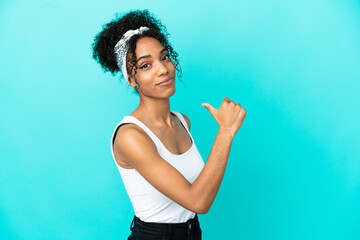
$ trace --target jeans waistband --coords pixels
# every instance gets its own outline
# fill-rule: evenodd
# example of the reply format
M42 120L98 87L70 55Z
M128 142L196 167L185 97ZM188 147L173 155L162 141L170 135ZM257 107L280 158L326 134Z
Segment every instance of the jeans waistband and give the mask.
M134 216L133 220L130 227L131 231L138 229L143 232L151 234L158 233L163 233L168 234L169 232L182 233L186 233L189 235L198 228L200 228L197 214L195 214L194 218L190 219L183 223L165 223L145 222L143 221L135 215Z

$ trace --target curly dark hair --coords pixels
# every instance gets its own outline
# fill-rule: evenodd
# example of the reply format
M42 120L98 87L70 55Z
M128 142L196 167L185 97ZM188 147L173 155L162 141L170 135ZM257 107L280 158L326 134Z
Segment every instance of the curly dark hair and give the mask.
M150 29L141 34L137 34L131 37L128 43L129 45L129 49L127 54L126 65L128 74L134 78L137 84L136 91L137 93L140 86L136 78L132 73L137 71L135 50L137 41L142 37L148 36L156 39L168 50L170 58L174 64L178 76L181 80L182 76L182 72L177 53L174 50L168 41L169 34L165 26L149 12L146 8L145 10L138 10L130 11L121 15L117 15L111 22L107 23L102 26L102 31L96 35L92 44L92 56L101 66L104 72L110 71L114 77L120 70L116 62L116 58L114 50L114 47L127 30L136 29L142 26L146 26Z

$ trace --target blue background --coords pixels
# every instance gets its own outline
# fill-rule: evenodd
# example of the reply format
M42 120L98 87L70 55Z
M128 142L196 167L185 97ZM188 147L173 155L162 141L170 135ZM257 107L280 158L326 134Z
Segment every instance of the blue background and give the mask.
M91 42L104 24L114 18L116 13L137 9L149 9L165 24L171 35L170 42L179 54L185 85L177 82L175 95L171 97L171 109L185 114L191 119L191 132L202 157L206 162L218 129L217 123L201 103L206 102L218 108L225 96L241 104L247 111L245 122L235 137L225 175L218 194L208 214L199 216L204 240L221 239L312 239L360 239L360 129L359 125L360 61L360 2L353 0L272 1L249 0L227 1L125 1L113 0L91 1L1 0L0 5L0 109L1 113L0 124L0 233L1 239L127 239L133 210L110 151L110 138L117 123L136 108L139 102L138 96L117 76L102 72L100 66L92 59Z

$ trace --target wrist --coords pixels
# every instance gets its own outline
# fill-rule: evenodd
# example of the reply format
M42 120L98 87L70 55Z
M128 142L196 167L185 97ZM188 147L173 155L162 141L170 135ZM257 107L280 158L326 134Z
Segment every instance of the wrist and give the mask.
M221 134L226 136L230 138L234 138L235 134L228 128L222 127L219 128L219 133L221 133Z

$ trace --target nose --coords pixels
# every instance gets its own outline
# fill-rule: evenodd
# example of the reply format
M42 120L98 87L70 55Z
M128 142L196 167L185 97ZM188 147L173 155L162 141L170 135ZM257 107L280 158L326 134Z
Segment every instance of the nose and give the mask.
M158 76L164 75L168 74L169 71L167 66L166 63L160 61L158 65Z

